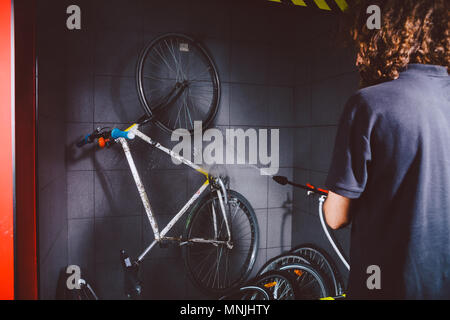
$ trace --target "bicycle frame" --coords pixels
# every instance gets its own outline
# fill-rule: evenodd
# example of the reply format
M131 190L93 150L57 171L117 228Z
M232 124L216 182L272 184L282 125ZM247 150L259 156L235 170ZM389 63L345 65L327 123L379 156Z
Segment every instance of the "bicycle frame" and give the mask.
M138 130L139 124L134 124L124 131L133 133L138 137L152 146L162 151L205 176L206 180L203 184L164 228L160 232L148 198L146 191L134 162L127 140L124 138L117 138L116 141L120 143L123 149L147 216L154 234L154 240L139 256L136 262L141 262L144 258L157 243L164 240L173 241L179 241L181 245L191 242L211 243L212 245L224 244L231 249L232 248L231 239L231 233L229 223L226 214L223 198L227 201L227 196L225 187L220 177L211 177L207 171L192 162L160 144ZM218 186L215 190L218 196L220 207L226 226L228 237L228 241L220 241L216 239L209 239L198 238L186 239L166 237L166 235L180 218L185 214L192 204L196 201L212 182L211 179L214 179ZM216 213L213 205L213 219L215 234L217 239Z

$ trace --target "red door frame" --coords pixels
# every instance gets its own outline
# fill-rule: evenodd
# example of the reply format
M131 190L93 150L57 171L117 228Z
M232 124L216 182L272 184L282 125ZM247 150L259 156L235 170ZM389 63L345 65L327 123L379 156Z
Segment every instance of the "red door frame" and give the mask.
M2 146L0 149L0 250L0 299L14 299L14 221L13 190L14 186L13 167L13 123L12 119L14 107L13 103L13 76L12 72L13 66L12 54L13 50L12 33L13 29L12 24L11 0L0 0L0 126L2 133Z
M15 143L16 188L15 192L16 202L16 243L15 268L16 274L15 281L16 299L38 299L36 220L36 96L36 62L35 39L36 19L35 0L14 0L15 68Z

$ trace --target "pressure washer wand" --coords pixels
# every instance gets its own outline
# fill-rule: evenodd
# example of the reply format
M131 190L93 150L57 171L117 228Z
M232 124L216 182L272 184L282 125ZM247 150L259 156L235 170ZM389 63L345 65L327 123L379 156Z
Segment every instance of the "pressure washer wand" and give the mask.
M276 182L282 185L286 185L287 184L307 190L320 195L324 195L327 196L328 194L328 190L317 188L309 184L305 185L295 183L288 180L287 177L283 176L273 176L272 179Z

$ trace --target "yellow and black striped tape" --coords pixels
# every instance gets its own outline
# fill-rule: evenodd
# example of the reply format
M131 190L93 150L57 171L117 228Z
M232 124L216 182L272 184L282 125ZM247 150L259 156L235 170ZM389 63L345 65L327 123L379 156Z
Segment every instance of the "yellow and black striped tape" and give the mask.
M307 4L302 0L269 0L267 1L282 3L290 2L292 4L298 6L305 6L306 8ZM319 9L331 11L332 10L331 8L325 0L313 0L315 4ZM347 1L343 0L326 0L329 1L334 1L337 5L341 11L345 11L348 7Z

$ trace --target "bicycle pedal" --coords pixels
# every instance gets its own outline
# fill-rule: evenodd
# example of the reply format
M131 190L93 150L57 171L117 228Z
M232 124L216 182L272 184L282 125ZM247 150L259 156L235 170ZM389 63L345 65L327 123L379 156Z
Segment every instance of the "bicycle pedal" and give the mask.
M132 267L132 262L129 256L126 252L125 250L121 250L120 254L121 262L122 262L122 266L127 269Z

